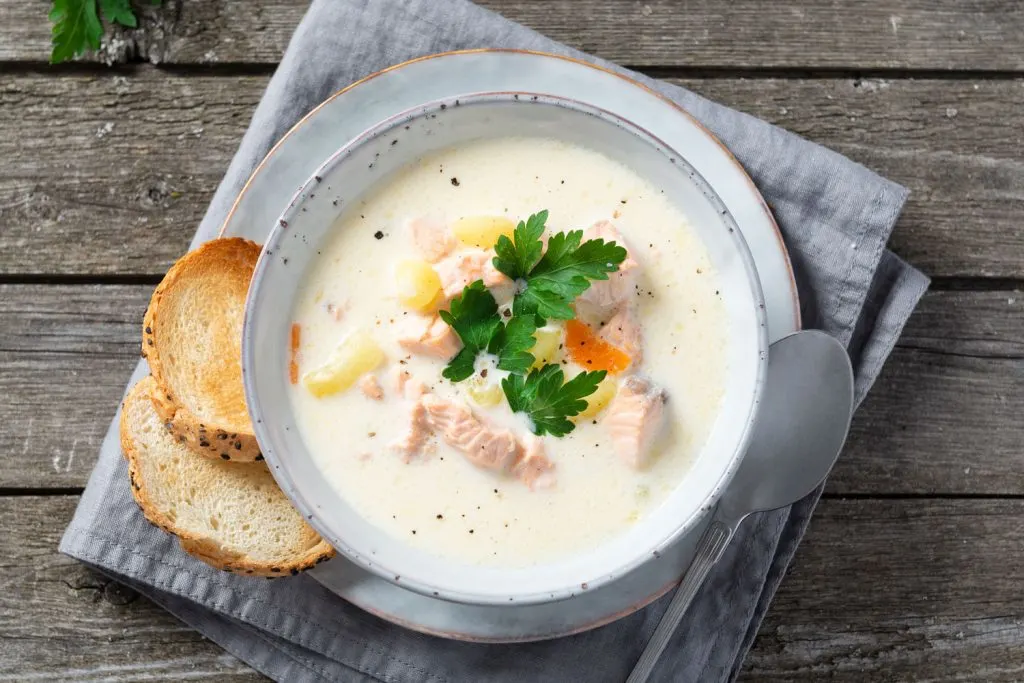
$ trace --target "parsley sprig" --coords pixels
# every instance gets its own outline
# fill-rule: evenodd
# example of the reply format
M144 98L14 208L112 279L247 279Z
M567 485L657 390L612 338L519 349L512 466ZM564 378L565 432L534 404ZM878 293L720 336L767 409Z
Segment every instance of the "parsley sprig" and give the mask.
M583 230L576 230L551 236L545 253L541 239L548 215L546 210L530 216L528 220L518 224L511 239L502 234L495 246L496 256L493 261L495 268L517 283L518 289L513 305L513 313L517 316L535 315L541 325L545 319L569 320L575 316L571 305L575 299L590 287L592 280L608 280L608 273L617 271L627 254L625 248L602 239L593 239L582 242Z
M503 235L496 240L494 267L517 283L511 319L503 322L495 299L480 279L472 283L451 301L450 309L440 311L440 316L462 340L463 347L441 374L450 381L459 382L475 374L475 361L481 352L490 352L498 357L497 368L511 373L500 382L511 410L529 415L534 433L564 436L575 428L569 418L577 415L588 406L585 398L594 393L606 374L605 370L582 372L566 382L562 368L551 363L534 369L535 359L530 350L535 344L534 332L549 318L568 320L574 318L573 303L596 280L608 280L608 273L617 271L627 254L623 247L599 238L582 242L583 232L579 230L551 235L545 252L542 238L549 213L545 209L518 223L511 238Z
M502 388L513 411L526 413L532 421L533 431L538 435L551 434L558 438L574 430L574 425L568 418L577 415L588 407L585 398L593 393L606 375L605 370L582 372L565 383L563 370L557 365L547 364L541 368L533 370L525 377L520 374L511 374L502 381Z
M49 16L52 23L52 49L50 61L54 64L70 60L88 50L95 50L99 48L104 31L99 12L108 23L115 23L132 28L137 27L137 20L131 6L130 0L58 0L52 0ZM159 5L162 0L149 0L150 4Z
M448 311L439 311L440 316L456 333L463 343L463 347L441 374L446 378L456 383L473 375L476 357L484 350L499 357L497 368L511 372L526 372L536 361L529 351L536 342L534 335L537 326L532 318L513 317L506 325L499 316L497 302L480 279L463 288L463 293L453 299Z

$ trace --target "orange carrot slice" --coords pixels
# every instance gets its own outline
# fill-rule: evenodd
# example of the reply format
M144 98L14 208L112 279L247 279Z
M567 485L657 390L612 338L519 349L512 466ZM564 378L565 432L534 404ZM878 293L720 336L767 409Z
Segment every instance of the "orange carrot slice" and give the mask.
M605 370L611 374L617 374L622 372L630 366L631 360L630 356L619 348L600 338L591 327L577 320L571 320L566 323L566 340L565 344L566 352L572 360L587 370Z
M301 337L301 326L297 323L293 323L291 327L290 342L289 375L290 384L297 384L299 378L298 355Z

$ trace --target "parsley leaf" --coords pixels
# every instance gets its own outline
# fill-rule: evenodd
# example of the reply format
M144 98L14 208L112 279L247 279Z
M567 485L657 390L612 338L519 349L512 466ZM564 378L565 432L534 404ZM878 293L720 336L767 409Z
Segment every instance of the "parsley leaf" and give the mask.
M70 60L88 50L99 49L104 30L97 8L97 1L102 11L103 18L109 22L132 28L137 27L137 19L132 9L130 0L52 0L49 18L53 24L52 31L52 48L50 62L54 64ZM162 0L150 0L151 5L160 5Z
M489 351L497 355L499 359L497 367L501 370L524 373L528 371L535 361L534 356L528 352L536 343L534 336L537 326L533 316L511 318L506 325L499 329L489 345Z
M551 434L557 437L564 436L573 430L575 425L566 418L577 415L588 406L584 398L595 392L598 385L606 376L606 371L583 372L564 383L564 373L559 365L547 364L540 369L531 371L528 376L511 374L502 381L502 387L512 411L526 413L531 419L534 433L538 435Z
M533 215L516 227L512 240L502 234L495 246L496 256L493 261L495 268L513 280L525 283L517 294L513 306L514 315L521 316L536 315L538 326L547 318L570 320L575 316L570 304L589 287L592 280L607 280L608 273L617 271L627 254L626 250L614 242L606 242L602 239L582 240L583 232L579 230L554 234L548 241L546 253L541 239L548 215L546 210Z
M97 13L96 0L53 0L49 17L52 23L52 43L51 64L66 61L82 53L87 49L99 49L103 28Z
M530 216L526 222L520 221L513 233L514 242L505 235L500 236L495 246L496 257L493 261L494 267L514 281L526 277L542 258L543 244L540 238L543 233L549 213L546 209Z
M440 317L456 332L463 344L463 348L449 363L441 375L454 382L461 381L473 375L475 358L480 351L487 349L499 331L503 327L494 297L484 286L482 280L477 280L464 288L462 293L453 299L448 311L439 311Z
M125 26L133 28L137 26L137 21L130 4L130 0L100 0L100 4L104 19L110 22L115 22Z

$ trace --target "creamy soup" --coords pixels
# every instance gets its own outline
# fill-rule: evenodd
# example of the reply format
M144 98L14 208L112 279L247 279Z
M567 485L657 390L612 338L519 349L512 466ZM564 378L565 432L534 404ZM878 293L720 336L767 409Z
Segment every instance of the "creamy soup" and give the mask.
M713 267L681 208L627 167L593 151L545 139L509 138L477 142L444 151L415 162L342 214L303 285L294 312L291 398L302 436L324 476L345 500L382 531L428 552L464 562L512 567L536 564L591 548L636 524L677 486L700 451L718 412L726 369L726 322ZM608 372L566 435L537 434L536 414L510 409L495 354L479 353L467 379L452 383L441 374L463 346L456 331L438 316L470 281L482 280L507 325L513 296L531 286L525 277L512 282L493 266L495 238L542 210L549 211L543 241L558 233L584 229L583 243L599 238L627 248L627 255L605 281L595 280L573 301L574 321L550 319L533 335L536 366L557 365L566 379L599 366Z

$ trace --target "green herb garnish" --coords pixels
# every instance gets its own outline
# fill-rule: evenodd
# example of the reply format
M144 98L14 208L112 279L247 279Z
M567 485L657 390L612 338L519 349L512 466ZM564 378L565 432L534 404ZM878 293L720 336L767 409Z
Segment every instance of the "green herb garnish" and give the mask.
M532 318L512 318L507 325L502 322L494 296L484 287L483 281L478 280L465 287L462 294L453 299L449 311L439 311L441 318L456 332L463 344L463 348L449 363L441 375L454 382L462 381L474 373L475 360L479 353L486 351L498 356L498 369L513 372L524 372L532 366L535 359L528 351L534 346L536 326Z
M567 419L585 410L588 404L585 398L595 392L599 383L606 377L605 370L583 372L566 382L561 368L557 365L548 364L537 370L532 370L526 378L520 374L511 374L502 381L502 387L509 404L514 412L523 412L530 417L534 433L541 435L548 433L558 438L574 430L574 424Z
M546 253L542 238L549 211L543 210L518 223L511 239L502 234L495 245L494 267L516 283L511 319L503 323L495 299L480 280L471 283L453 300L449 311L440 311L440 316L462 340L463 347L441 374L455 383L474 375L476 356L485 351L499 356L498 368L510 372L501 384L511 410L529 415L534 433L563 436L575 428L569 419L587 408L586 397L594 393L606 374L605 370L584 372L566 382L563 370L557 365L548 364L530 371L536 360L529 350L535 345L536 328L549 318L567 320L574 318L573 303L596 280L608 280L608 273L617 271L627 254L625 248L602 239L582 241L583 230L554 234L548 241Z
M540 325L545 318L570 320L575 316L571 305L578 296L588 289L592 280L608 280L608 273L615 272L627 256L626 249L613 242L606 242L602 239L593 239L582 242L583 230L554 234L548 241L548 249L544 254L541 238L548 215L548 211L542 211L517 225L512 240L502 234L495 247L496 256L493 261L494 267L518 284L512 312L517 316L535 314Z
M88 50L95 50L99 48L104 31L97 6L97 0L52 0L49 16L52 23L52 49L50 61L54 64L70 60ZM129 0L99 0L98 4L106 21L133 28L137 26L137 20ZM162 0L150 0L151 4L158 5Z

